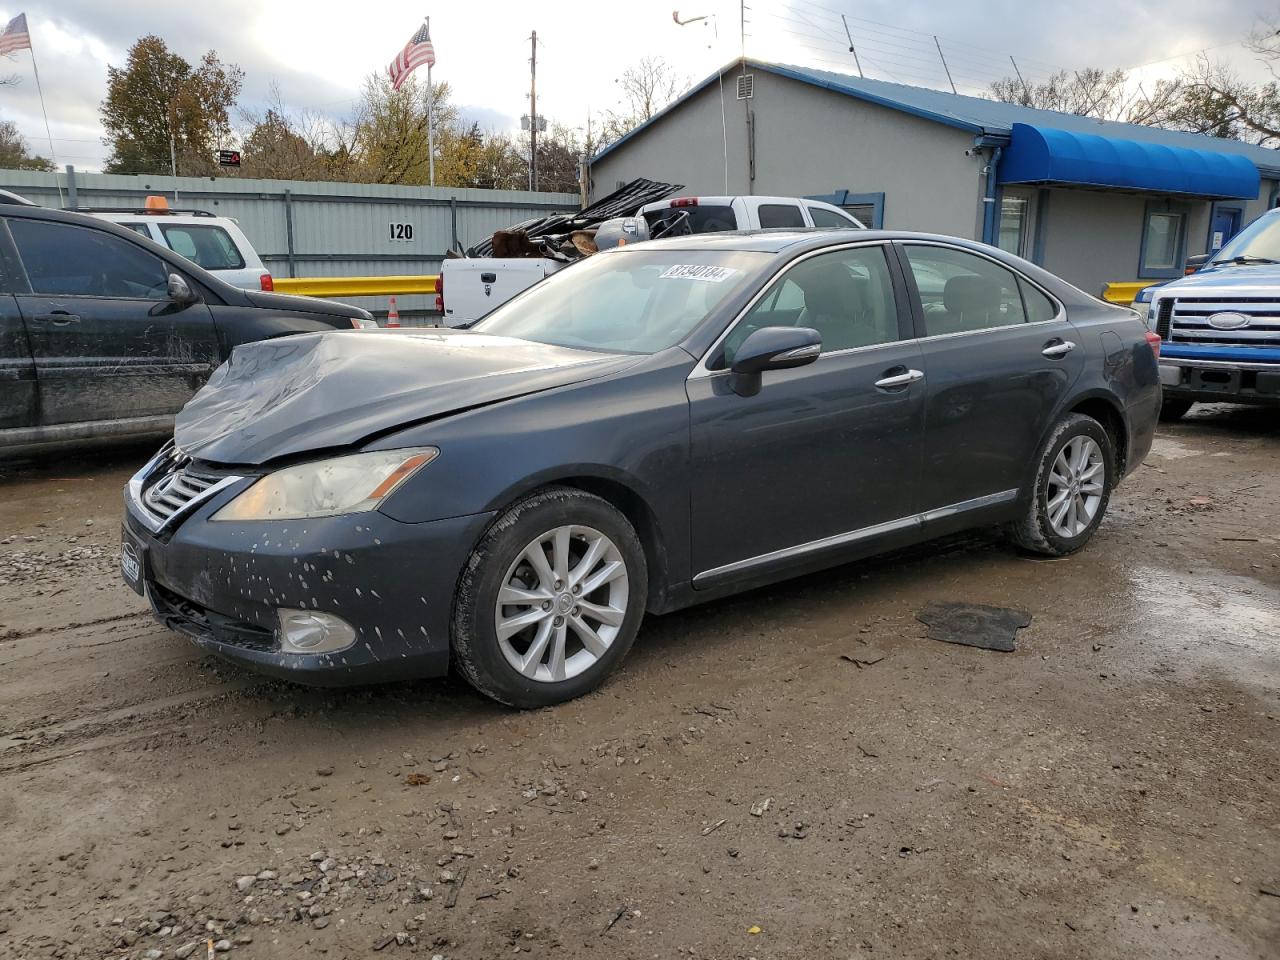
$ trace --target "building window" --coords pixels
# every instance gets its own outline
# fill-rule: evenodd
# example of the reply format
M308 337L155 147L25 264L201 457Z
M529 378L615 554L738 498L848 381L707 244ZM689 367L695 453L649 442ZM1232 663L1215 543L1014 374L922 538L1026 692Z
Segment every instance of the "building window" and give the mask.
M1028 198L1020 196L1005 196L1001 201L998 240L998 248L1017 256L1026 256L1025 247L1027 236L1029 202Z
M1168 278L1180 276L1182 272L1185 242L1186 212L1167 204L1149 205L1145 214L1140 255L1139 278Z

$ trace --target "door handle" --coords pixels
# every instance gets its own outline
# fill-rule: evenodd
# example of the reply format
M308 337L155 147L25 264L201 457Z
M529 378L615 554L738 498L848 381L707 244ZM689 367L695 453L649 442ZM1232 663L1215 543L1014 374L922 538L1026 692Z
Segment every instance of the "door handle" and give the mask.
M1042 351L1042 355L1051 359L1058 359L1063 357L1075 349L1076 345L1073 341L1063 341L1051 341Z
M79 315L75 315L65 311L54 311L48 314L35 316L32 318L34 322L46 322L56 325L61 326L73 323L79 323L81 319Z
M886 390L908 386L923 379L925 375L921 370L908 369L902 373L888 376L876 381L873 385L879 389Z

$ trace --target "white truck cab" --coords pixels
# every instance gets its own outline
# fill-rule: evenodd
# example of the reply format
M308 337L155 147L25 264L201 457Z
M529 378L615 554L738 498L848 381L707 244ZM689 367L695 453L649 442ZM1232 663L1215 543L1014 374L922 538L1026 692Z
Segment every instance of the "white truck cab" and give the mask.
M826 202L788 197L750 196L708 196L665 199L642 206L637 215L645 219L652 237L757 229L788 228L862 229L865 225L840 208ZM447 259L442 263L437 301L445 326L458 326L474 322L534 284L569 264L548 258L504 258L474 257Z
M661 225L673 224L686 217L688 230L675 229L671 232L705 233L754 229L785 228L862 228L866 226L842 209L826 202L786 197L752 196L709 196L705 197L679 197L647 204L639 212L649 223L654 235L658 233Z
M120 224L178 253L236 287L253 290L274 290L273 279L246 236L233 219L198 210L177 210L169 208L166 197L148 196L142 209L82 208L78 211Z

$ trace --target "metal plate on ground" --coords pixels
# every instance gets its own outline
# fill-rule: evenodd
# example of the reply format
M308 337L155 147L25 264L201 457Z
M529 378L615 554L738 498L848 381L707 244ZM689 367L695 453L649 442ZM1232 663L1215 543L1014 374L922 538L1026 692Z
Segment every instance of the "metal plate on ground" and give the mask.
M1013 652L1016 648L1015 639L1017 630L1029 626L1032 621L1031 615L1022 611L979 604L945 602L932 604L916 614L916 619L928 626L927 635L932 639L1002 652Z

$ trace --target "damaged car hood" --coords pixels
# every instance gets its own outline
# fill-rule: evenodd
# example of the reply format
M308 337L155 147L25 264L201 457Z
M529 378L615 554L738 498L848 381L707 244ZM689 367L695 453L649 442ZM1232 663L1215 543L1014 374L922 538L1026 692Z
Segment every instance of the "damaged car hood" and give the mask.
M344 332L297 335L239 346L176 417L175 443L188 456L216 463L260 464L272 459L313 450L353 445L375 434L484 405L607 375L636 363L637 356L604 354L458 330L408 333Z

